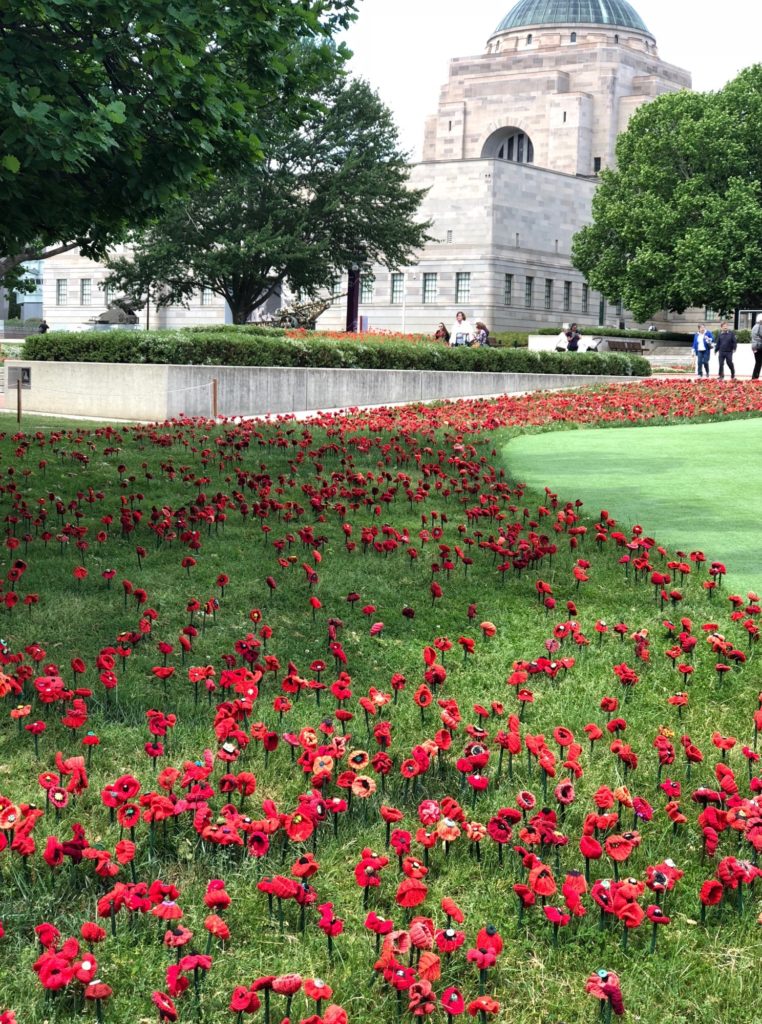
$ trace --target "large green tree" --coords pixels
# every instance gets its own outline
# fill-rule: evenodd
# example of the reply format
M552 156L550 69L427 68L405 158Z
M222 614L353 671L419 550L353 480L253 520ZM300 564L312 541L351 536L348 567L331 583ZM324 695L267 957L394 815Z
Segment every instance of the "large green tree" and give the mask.
M722 311L762 307L762 64L749 68L717 93L680 93L664 95L638 110L617 143L617 169L604 171L593 201L593 222L575 235L572 252L573 264L584 273L591 286L612 298L621 299L639 321L647 320L660 309L682 312L689 307L706 305Z
M51 248L79 246L86 254L98 255L129 226L144 224L200 175L250 159L259 149L259 119L275 96L287 92L309 98L347 54L331 43L332 34L353 18L356 0L239 0L234 4L203 0L0 0L0 282L21 260L50 254ZM322 59L298 65L294 54L309 42Z
M427 241L427 224L415 219L424 192L409 187L409 164L398 146L397 132L390 112L365 82L338 77L305 124L294 118L288 102L273 104L272 115L262 137L266 159L233 166L221 177L197 187L191 194L168 205L161 217L133 238L134 258L111 261L112 283L130 295L144 298L151 291L151 301L166 305L186 302L194 292L206 287L227 300L236 323L242 323L284 283L293 291L314 295L351 264L368 267L377 262L392 267L410 263L414 250Z

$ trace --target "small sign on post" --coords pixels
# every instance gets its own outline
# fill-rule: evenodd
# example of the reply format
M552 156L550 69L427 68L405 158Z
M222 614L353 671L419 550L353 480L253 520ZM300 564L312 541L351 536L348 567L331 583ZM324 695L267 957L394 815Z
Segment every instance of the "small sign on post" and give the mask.
M16 388L19 386L26 391L32 388L31 370L33 369L29 366L9 366L7 369L7 385L11 388Z

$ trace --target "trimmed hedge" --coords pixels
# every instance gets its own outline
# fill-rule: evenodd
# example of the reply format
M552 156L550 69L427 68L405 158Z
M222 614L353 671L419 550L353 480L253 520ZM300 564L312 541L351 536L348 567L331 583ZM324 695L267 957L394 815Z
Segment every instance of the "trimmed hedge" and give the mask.
M577 324L580 335L587 335L617 338L634 338L652 340L663 340L687 342L692 342L694 334L666 331L656 331L650 332L643 329L623 329L603 326L583 325ZM560 327L539 328L531 333L542 335L556 335L560 333Z
M649 362L640 356L620 354L535 352L521 349L420 346L391 341L367 342L312 339L287 339L263 332L254 337L234 332L200 331L191 332L171 331L143 332L122 331L52 332L27 338L22 358L31 360L84 362L174 364L191 365L320 367L360 369L421 369L447 371L470 371L627 376L649 376L651 371Z

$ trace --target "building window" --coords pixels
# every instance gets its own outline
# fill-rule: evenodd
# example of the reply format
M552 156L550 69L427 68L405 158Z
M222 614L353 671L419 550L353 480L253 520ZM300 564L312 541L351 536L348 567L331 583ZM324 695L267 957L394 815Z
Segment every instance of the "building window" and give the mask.
M581 311L584 313L588 313L589 307L589 286L585 283L582 287L582 292Z
M594 173L597 174L601 171L602 161L601 157L594 157Z
M453 231L451 230L447 230L446 237L447 244L452 243L453 239Z
M396 272L391 274L391 304L402 304L404 297L404 287L405 281L404 274L400 272Z
M470 302L471 292L471 274L468 272L458 272L456 275L456 289L455 300L457 304L466 304Z
M606 299L601 296L599 304L599 325L603 325L605 324L607 309Z
M502 131L489 139L482 152L482 156L494 156L498 159L521 163L533 163L534 157L533 142L523 131L509 130Z
M534 277L527 277L525 281L525 304L526 308L531 308L533 304L533 293Z
M623 314L623 302L620 298L616 305L616 313L617 317L621 317Z
M90 305L92 297L92 279L80 279L80 305Z
M526 38L526 46L531 45L532 41L532 35L533 34L529 33Z
M423 273L423 304L430 304L435 303L438 299L438 273L428 272Z
M570 311L571 307L571 293L572 283L569 281L565 281L564 284L563 303L563 307L564 311Z
M508 306L512 306L513 288L513 274L505 274L504 279L504 305Z
M618 44L619 42L619 35L617 34L615 34L614 39L615 44Z
M212 304L213 300L213 292L211 286L205 286L201 289L200 296L200 304L203 306L208 306Z
M361 279L360 298L360 303L372 303L374 299L374 279L367 275L362 275Z
M61 306L67 304L68 298L68 283L67 279L56 279L56 305Z
M706 306L705 309L705 321L714 321L717 317L716 311L710 307Z
M331 286L331 296L334 301L342 297L342 278L338 276L332 279Z
M570 42L572 43L576 43L577 41L577 33L573 31L570 35Z
M107 307L111 305L115 297L115 288L113 284L108 283L103 286L104 297L104 301Z
M544 308L548 310L552 308L553 302L553 279L545 279L544 300Z

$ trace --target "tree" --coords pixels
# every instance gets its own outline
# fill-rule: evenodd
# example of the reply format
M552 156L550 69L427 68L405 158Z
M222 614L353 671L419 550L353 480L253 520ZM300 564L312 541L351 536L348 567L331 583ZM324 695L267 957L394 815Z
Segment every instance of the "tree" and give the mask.
M604 171L593 201L593 222L574 237L571 259L593 288L621 301L642 322L661 309L683 312L686 308L705 305L724 312L737 308L759 308L762 304L762 133L762 65L747 69L718 93L676 93L662 96L638 110L617 142L617 169Z
M161 217L133 238L134 258L112 260L112 284L132 295L146 296L150 287L152 300L161 305L187 302L192 294L206 287L227 300L236 323L242 323L285 283L293 291L313 296L352 263L366 267L378 262L390 267L411 263L412 253L427 241L427 224L414 220L424 192L408 187L409 165L398 147L397 132L390 112L365 82L338 79L304 126L296 125L287 103L273 104L272 116L263 137L266 159L231 168L227 174L196 188L192 194L169 205Z
M0 283L22 260L49 255L51 247L79 248L87 255L99 255L130 226L142 225L196 179L231 163L249 160L259 152L258 125L273 96L286 91L308 98L348 55L344 48L331 45L331 34L353 19L356 0L246 0L233 4L205 0L0 0L0 258ZM297 44L310 41L322 60L296 65Z

